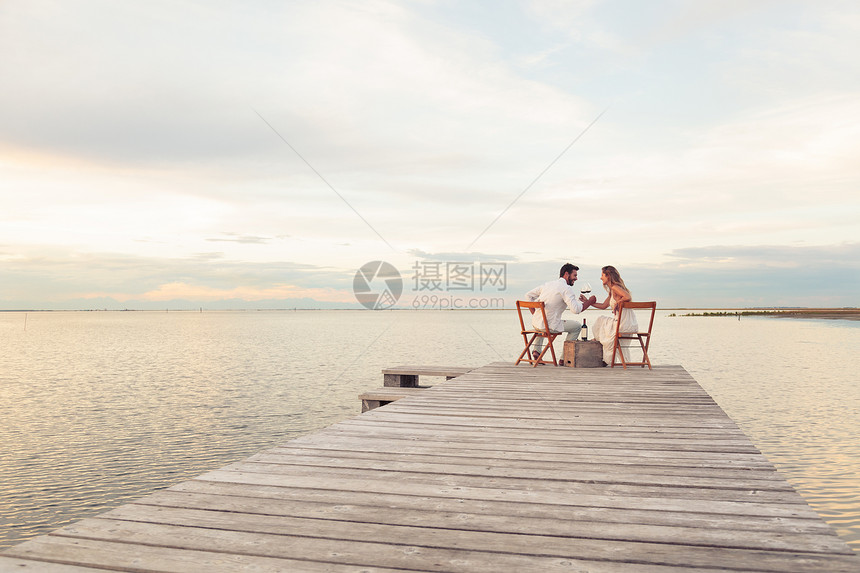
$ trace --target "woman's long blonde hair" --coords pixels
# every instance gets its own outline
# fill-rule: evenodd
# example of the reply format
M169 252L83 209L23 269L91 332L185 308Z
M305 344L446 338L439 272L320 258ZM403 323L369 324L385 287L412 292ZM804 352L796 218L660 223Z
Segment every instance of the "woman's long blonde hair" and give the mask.
M611 292L611 287L614 285L620 285L626 292L632 296L629 289L624 282L615 266L603 266L602 271L609 279L609 283L603 286L607 292Z

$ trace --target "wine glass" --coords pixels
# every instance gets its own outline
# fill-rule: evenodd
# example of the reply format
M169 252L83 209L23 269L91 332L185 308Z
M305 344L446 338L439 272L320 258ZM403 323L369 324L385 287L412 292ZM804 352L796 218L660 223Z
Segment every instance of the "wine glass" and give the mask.
M590 283L586 282L581 287L581 291L582 295L588 298L592 290Z

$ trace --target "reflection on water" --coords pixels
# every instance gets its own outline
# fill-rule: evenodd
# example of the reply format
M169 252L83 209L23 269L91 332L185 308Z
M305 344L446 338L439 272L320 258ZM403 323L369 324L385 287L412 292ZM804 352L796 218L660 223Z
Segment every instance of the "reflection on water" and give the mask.
M381 385L381 368L406 363L478 366L496 360L513 361L521 346L515 311L301 311L293 312L113 313L0 313L0 507L0 548L85 517L359 413L358 393ZM654 363L684 365L796 487L856 550L860 547L860 442L855 438L860 416L860 387L853 383L860 366L860 322L758 318L657 317L652 354Z

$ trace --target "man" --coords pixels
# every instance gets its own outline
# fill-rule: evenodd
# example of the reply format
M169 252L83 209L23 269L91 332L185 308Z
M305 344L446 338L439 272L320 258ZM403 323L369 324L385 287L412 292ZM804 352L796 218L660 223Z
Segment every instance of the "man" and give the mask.
M577 278L578 267L568 262L561 267L558 279L548 282L529 291L526 296L529 301L543 301L550 332L567 332L566 341L576 340L581 328L581 322L573 320L562 320L562 314L568 308L577 315L592 304L592 300L579 297L572 287ZM532 309L532 324L537 329L544 329L542 317ZM536 349L533 353L534 358L540 355L543 345L544 337L539 337L536 341Z

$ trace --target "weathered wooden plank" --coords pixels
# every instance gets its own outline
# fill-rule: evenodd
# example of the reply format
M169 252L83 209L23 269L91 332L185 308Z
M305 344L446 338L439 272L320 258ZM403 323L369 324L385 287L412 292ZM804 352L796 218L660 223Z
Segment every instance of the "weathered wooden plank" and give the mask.
M646 449L582 445L578 442L503 440L474 440L452 449L450 442L424 437L419 441L414 436L389 434L380 432L373 435L367 435L360 431L351 432L339 431L335 439L328 435L316 436L312 439L299 438L282 447L288 448L294 446L337 450L352 446L356 451L370 447L375 451L390 451L435 454L443 452L447 455L492 455L496 452L509 452L512 459L525 457L530 460L530 454L534 453L536 459L542 456L552 460L554 455L561 459L567 456L586 456L593 462L624 460L634 460L633 463L651 463L657 461L665 465L678 465L689 464L756 469L774 469L773 465L759 454L752 453L699 452L693 451Z
M576 540L589 541L621 542L632 541L645 544L682 544L691 548L723 547L727 548L772 551L794 551L802 545L805 553L831 553L854 555L835 535L789 534L785 533L752 535L728 530L713 530L706 532L696 528L639 526L633 525L607 527L597 523L555 522L553 534L523 528L521 523L510 523L508 518L500 517L495 520L496 528L477 528L474 523L466 526L453 515L436 527L425 523L392 523L387 519L365 520L358 516L352 520L320 519L281 514L237 512L194 508L156 507L129 504L104 514L101 518L121 521L289 535L297 531L313 531L314 537L383 543L416 544L427 547L451 546L452 539L458 538L457 546L476 550L500 552L510 549L511 544L544 545L542 552L550 552L549 547L563 546Z
M294 466L334 469L366 470L474 476L534 479L537 472L542 480L551 480L594 483L621 483L631 485L654 485L720 489L748 489L778 491L795 491L792 487L773 472L766 476L757 477L735 473L730 481L726 475L712 476L672 475L668 473L632 472L628 465L615 471L607 471L606 467L589 471L575 465L565 468L555 464L517 466L509 463L500 464L505 461L502 457L480 463L460 458L447 458L443 461L412 461L399 456L395 459L383 459L377 456L371 459L352 457L299 455L293 451L285 455L276 453L263 453L252 456L244 463L226 468L238 471L251 471L255 468L265 473L273 466L293 473Z
M85 519L55 532L51 537L67 537L136 543L202 551L225 551L233 554L288 559L298 553L308 556L309 560L381 567L416 569L416 555L421 559L421 568L433 571L449 571L452 565L464 561L473 563L486 571L489 564L509 570L570 570L560 562L574 554L581 567L604 560L627 564L725 569L739 566L760 571L821 571L824 565L834 572L855 572L856 559L854 555L822 555L810 552L753 550L682 545L664 544L583 539L570 537L499 534L401 527L376 527L366 524L349 523L342 527L318 519L302 528L306 535L295 535L295 529L274 521L264 526L262 516L253 516L257 524L246 528L238 515L232 517L237 526L217 527L209 520L203 528L195 524L186 509L186 519L174 514L173 519L181 521L182 525L116 520L105 518ZM426 545L422 540L435 535Z
M96 540L47 536L25 543L26 548L35 545L40 554L63 559L82 545L86 549L77 552L76 558L104 562L109 566L131 571L229 571L243 570L266 571L334 571L355 570L359 566L361 571L393 571L364 565L368 561L387 561L399 564L398 570L491 572L497 570L523 571L533 565L549 571L570 571L573 566L580 570L613 572L625 570L616 563L594 563L579 559L566 559L473 552L458 550L427 550L417 546L408 546L374 544L274 536L152 526L149 531L139 531L141 526L131 523L124 529L117 527L110 534L120 534L125 541L119 543ZM300 546L312 560L300 561L245 554L250 551L268 555L291 551ZM96 536L104 533L104 528L93 527L93 519L78 530L84 535ZM660 573L677 571L673 568L642 564L642 571ZM214 544L227 554L186 547L209 547ZM140 538L161 543L159 547L137 544ZM416 561L424 562L429 559L430 563L419 569L415 567Z
M136 543L124 540L110 541L80 537L69 537L51 535L34 538L6 551L20 558L11 557L8 563L16 568L5 569L7 562L0 561L0 572L27 571L70 573L111 570L145 573L234 573L238 571L270 572L343 573L356 571L356 565L287 558L275 558L238 552L197 550L160 544ZM397 573L403 570L366 566L359 570L369 573ZM63 569L68 562L81 563L83 567L72 569Z
M366 412L377 408L392 402L408 397L424 390L425 388L418 387L398 386L392 387L385 387L365 392L359 395L362 405L361 411Z
M462 503L453 511L430 510L424 505L407 508L379 506L372 497L364 500L377 509L373 513L356 503L322 503L265 499L236 496L199 494L171 491L164 491L139 501L136 505L155 505L166 508L203 509L223 513L218 519L224 520L224 512L317 519L355 523L370 523L431 528L552 536L557 535L597 539L623 540L663 543L677 543L681 538L684 544L695 545L790 550L804 544L810 551L846 553L846 547L828 527L809 528L809 519L798 525L776 527L768 520L766 529L761 521L739 520L719 528L704 514L684 525L657 522L666 517L659 512L640 512L633 515L642 522L631 521L631 513L607 510L600 514L589 507L578 512L578 519L564 519L495 513L464 512ZM150 510L145 508L129 513L135 507L128 505L103 515L115 519L150 520ZM166 513L160 513L160 523L176 523L165 517ZM616 519L607 521L607 511ZM749 531L759 531L752 537Z
M680 439L705 439L715 441L745 440L749 443L748 438L741 432L730 429L723 433L720 428L689 426L660 426L656 427L640 426L629 426L604 420L602 425L596 420L578 420L577 426L572 430L568 421L549 421L526 420L519 418L500 418L490 419L467 416L453 416L448 419L433 417L426 417L422 414L411 415L399 408L388 412L385 420L379 421L375 418L368 417L349 425L338 425L334 430L390 425L391 421L401 421L404 425L414 428L443 429L452 429L464 431L474 431L475 427L486 430L497 428L510 429L523 428L529 431L568 432L574 431L579 435L593 433L601 435L635 438L640 437L654 437Z
M10 572L15 571L22 572L37 571L40 573L89 573L109 571L108 569L48 562L0 556L0 572Z
M805 505L805 501L794 490L776 490L760 488L710 488L611 482L567 481L544 479L536 472L531 476L506 477L489 475L457 474L342 468L241 463L201 476L208 480L212 474L220 475L233 474L245 477L255 475L267 476L276 481L283 476L291 480L298 478L316 482L339 477L348 477L365 481L397 481L404 483L425 484L429 487L454 483L464 487L476 487L489 486L507 491L539 491L586 495L648 497L682 500L714 500L748 502L753 501L771 503Z
M418 387L419 376L443 376L450 380L468 372L473 369L468 367L444 366L396 366L398 367L387 368L382 370L383 374L384 386L389 387Z
M401 408L387 413L386 419L379 423L373 418L358 420L349 426L362 427L377 425L389 426L392 421L400 422L405 427L416 429L471 431L478 427L484 430L506 430L523 429L531 433L556 433L560 431L573 432L578 436L593 434L600 437L618 437L623 439L652 438L679 440L705 440L709 443L718 442L733 442L749 445L749 440L742 432L729 430L724 433L714 429L705 429L694 427L666 427L650 428L624 427L619 423L602 426L593 425L585 426L578 425L572 430L569 421L561 420L528 420L520 417L514 418L497 417L490 419L472 416L456 415L446 418L419 413L415 414ZM379 396L375 394L365 394L374 397ZM383 399L388 398L380 395Z
M393 401L415 395L427 389L425 388L393 387L383 387L361 393L358 398L364 399L385 400Z
M580 447L633 450L647 450L671 452L695 452L735 454L754 454L758 452L750 443L730 444L701 442L697 443L687 442L651 440L647 442L634 442L609 436L590 439L586 436L576 436L575 432L559 433L548 432L538 435L532 435L528 432L495 430L491 432L478 430L469 433L443 430L416 430L409 433L413 441L429 438L439 440L459 440L465 444L489 443L496 442L507 445L532 444L539 446ZM361 430L371 437L389 437L393 439L398 435L404 435L405 429L398 432L396 428L381 428L370 425ZM335 440L340 432L354 437L358 430L354 427L346 429L342 428L333 429L327 436Z
M658 509L644 509L565 505L556 503L552 497L542 502L520 502L505 500L491 500L388 493L254 485L191 480L143 498L137 503L183 507L200 507L230 511L233 503L243 505L261 503L265 513L278 513L279 503L284 502L284 511L291 515L331 518L347 514L354 520L353 511L364 521L373 521L384 515L404 513L409 516L418 515L409 523L418 524L454 516L458 521L480 523L495 516L503 516L535 522L597 521L610 524L642 524L719 529L836 535L813 511L797 517L750 515ZM470 512L463 511L467 500ZM185 499L196 500L186 504Z
M490 478L474 480L467 486L460 477L446 479L441 476L394 480L391 473L379 473L383 480L368 479L368 476L350 477L349 472L326 476L325 472L302 472L280 474L224 471L218 470L203 475L200 479L211 481L240 484L323 489L359 492L393 493L462 499L493 500L506 500L529 503L553 503L564 505L702 512L720 514L792 517L819 517L799 496L766 494L758 495L754 492L736 492L736 494L698 490L686 492L682 488L670 489L581 484L572 484L568 487L561 486L536 488L534 483ZM786 497L792 503L780 503Z
M758 479L784 482L784 478L768 465L758 468L725 466L720 464L699 462L694 464L689 461L663 460L651 462L623 457L602 457L598 459L592 454L571 455L568 451L550 455L527 452L472 450L465 452L457 450L424 450L419 453L411 453L403 450L391 451L390 441L385 440L385 448L371 449L358 445L353 449L344 449L347 445L339 443L337 449L288 447L275 448L249 458L248 461L261 461L261 456L272 455L288 456L297 455L319 457L333 456L342 461L353 459L368 460L380 460L391 463L412 461L453 465L467 462L471 465L497 464L502 459L509 468L550 469L556 471L621 471L637 474L712 477L723 479Z
M405 365L390 367L382 369L382 374L410 374L430 376L442 376L449 377L459 376L467 373L474 369L474 367L451 366Z
M572 521L582 537L606 537L622 539L631 535L654 541L665 541L672 538L668 531L695 531L690 537L724 536L721 532L756 531L777 535L814 534L836 539L835 533L818 520L807 518L775 518L756 516L725 516L715 519L713 515L703 513L621 509L476 501L465 504L463 499L425 498L415 496L373 495L355 491L350 499L342 492L325 493L308 489L283 488L274 492L259 488L251 490L265 498L246 497L235 485L202 482L208 491L218 491L218 495L168 490L139 502L143 504L234 511L381 523L395 523L449 528L556 535L561 531L570 531ZM226 495L232 490L243 495ZM374 507L377 511L369 511L366 506Z

